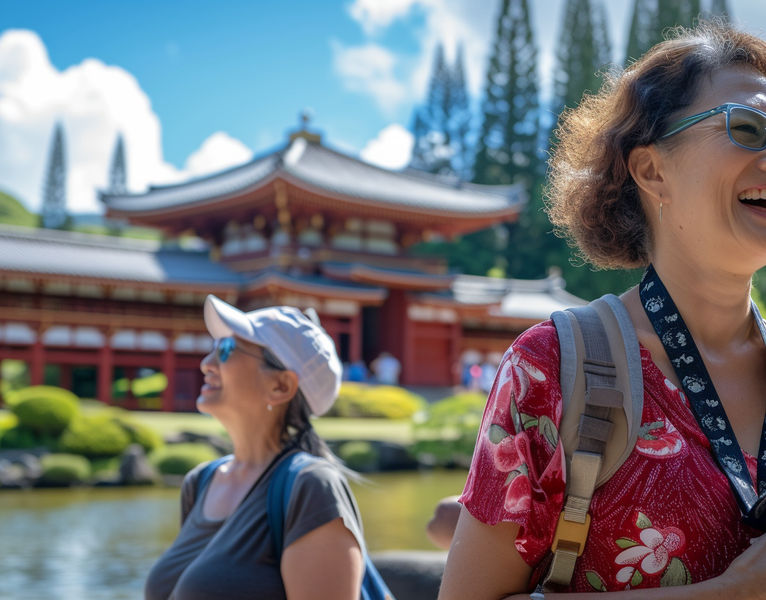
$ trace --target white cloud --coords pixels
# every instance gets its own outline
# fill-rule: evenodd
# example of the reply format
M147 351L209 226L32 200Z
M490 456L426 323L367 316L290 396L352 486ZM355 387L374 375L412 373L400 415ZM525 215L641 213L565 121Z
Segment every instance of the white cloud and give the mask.
M411 9L416 5L421 3L421 0L356 0L348 9L349 13L356 21L360 23L364 30L369 35L374 34L376 31L389 25L395 20L408 14Z
M390 169L400 169L409 164L414 141L413 135L401 125L392 124L380 131L377 137L367 143L361 152L362 159L378 166Z
M128 187L132 191L142 191L149 183L169 183L187 178L191 174L164 161L161 146L161 125L148 97L133 76L123 69L90 59L59 72L51 63L45 46L36 33L23 30L8 30L0 36L0 130L4 136L0 148L0 187L17 196L32 210L38 211L54 125L59 120L64 129L67 170L67 207L70 212L103 211L95 193L106 186L110 161L118 133L122 133L125 145ZM222 134L214 134L215 139L189 158L188 169L196 173L208 169L207 165L224 168L228 159L239 163L245 154L240 143ZM212 159L210 147L222 155Z
M346 47L334 40L332 44L334 69L340 77L345 88L351 91L369 95L375 100L384 113L391 114L407 96L407 91L405 87L396 77L397 59L392 52L372 42L362 46Z
M241 142L225 133L219 131L208 137L203 143L200 148L188 157L185 164L185 171L188 176L197 176L204 175L247 162L252 158L253 152Z
M372 35L389 26L398 20L407 18L416 7L421 10L425 22L423 26L413 30L420 51L413 55L395 54L380 46L376 46L390 54L390 60L399 66L397 73L391 72L388 85L406 90L401 100L416 103L424 99L432 67L434 52L437 42L444 45L448 60L454 60L454 54L458 44L463 46L468 91L476 98L480 95L484 80L487 56L493 33L493 25L497 10L495 3L470 0L356 0L349 6L349 13L360 25L367 35ZM375 95L370 85L368 90ZM378 105L384 102L378 98Z

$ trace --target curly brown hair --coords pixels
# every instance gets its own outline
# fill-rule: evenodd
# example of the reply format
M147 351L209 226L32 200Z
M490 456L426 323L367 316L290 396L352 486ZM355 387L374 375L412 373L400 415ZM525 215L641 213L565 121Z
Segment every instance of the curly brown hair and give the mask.
M585 95L579 106L561 114L556 132L558 141L549 163L549 179L546 191L546 208L557 233L569 239L582 258L601 268L631 268L647 266L652 235L641 204L637 187L628 170L628 156L634 148L656 143L678 111L690 105L696 97L701 79L724 67L735 65L749 65L766 75L766 41L736 29L721 21L706 21L692 29L676 28L670 32L670 38L652 48L642 57L620 73L607 74L605 83L596 95ZM673 137L660 143L673 144Z

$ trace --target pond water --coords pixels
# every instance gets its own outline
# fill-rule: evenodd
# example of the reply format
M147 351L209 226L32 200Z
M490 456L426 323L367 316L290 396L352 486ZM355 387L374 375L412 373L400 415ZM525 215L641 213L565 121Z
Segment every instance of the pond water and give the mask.
M172 488L76 488L72 489L42 489L0 492L0 598L18 600L135 600L142 598L143 581L150 567L177 534L179 519L179 490ZM363 516L367 543L371 551L395 549L435 549L427 539L424 528L438 499L461 491L466 477L466 471L428 471L372 474L366 484L352 484Z

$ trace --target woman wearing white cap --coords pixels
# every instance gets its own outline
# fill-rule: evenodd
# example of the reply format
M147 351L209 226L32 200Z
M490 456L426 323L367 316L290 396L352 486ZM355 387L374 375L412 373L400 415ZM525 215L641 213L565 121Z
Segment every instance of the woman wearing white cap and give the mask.
M216 346L200 363L205 379L197 402L199 410L218 419L232 439L234 451L232 457L215 468L209 480L202 464L185 477L182 489L182 526L177 538L150 571L145 588L145 599L191 600L195 599L308 598L359 599L364 567L362 534L358 509L337 460L313 429L308 416L326 413L338 394L342 369L332 341L322 328L293 307L272 307L244 313L211 295L205 302L203 318ZM312 462L297 474L286 506L282 539L274 541L267 515L268 489L272 474L281 463L300 450L325 459ZM275 544L282 544L281 558Z

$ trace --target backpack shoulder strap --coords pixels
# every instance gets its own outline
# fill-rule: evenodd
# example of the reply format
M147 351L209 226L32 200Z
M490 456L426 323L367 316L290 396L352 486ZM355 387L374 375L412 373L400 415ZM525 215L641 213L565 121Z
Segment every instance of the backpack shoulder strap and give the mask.
M267 518L277 558L281 558L284 540L284 524L292 490L296 477L303 468L321 459L306 452L299 451L291 454L286 457L277 465L269 483L267 495Z
M221 457L210 462L202 469L197 478L195 488L195 502L210 482L215 472L219 466L230 461L233 457L232 453Z
M559 338L561 361L560 379L562 394L563 412L559 430L567 461L567 498L557 526L553 544L554 558L544 585L569 586L576 560L583 551L590 523L589 508L594 490L610 478L632 451L638 434L643 403L643 384L640 354L637 338L626 309L617 296L607 295L585 306L556 312L552 316Z
M323 459L305 452L301 451L288 456L278 465L270 480L267 496L267 518L278 561L281 557L284 547L284 524L293 486L298 473L307 466ZM362 545L362 550L365 567L360 596L360 600L394 600L393 596Z

